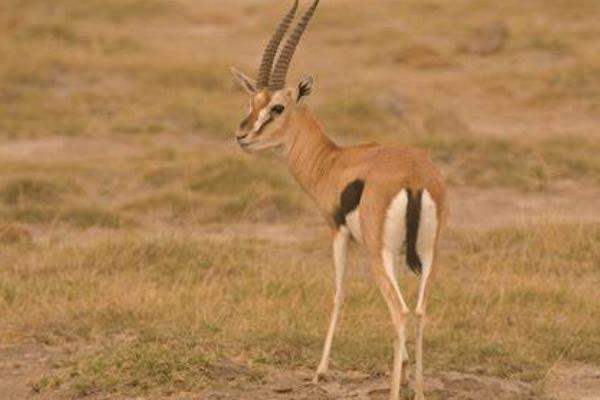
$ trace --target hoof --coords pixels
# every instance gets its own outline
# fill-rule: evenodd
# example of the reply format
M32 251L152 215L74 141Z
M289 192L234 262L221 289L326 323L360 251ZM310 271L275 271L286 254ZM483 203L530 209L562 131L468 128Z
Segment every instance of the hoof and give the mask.
M399 398L402 400L416 400L416 396L415 393L411 387L406 386L401 388Z
M415 394L414 399L415 400L425 400L425 397L423 393L419 393L421 394Z
M405 388L409 386L410 381L410 377L408 373L409 372L403 374L400 381L400 383L401 387Z
M402 372L401 379L400 383L401 387L406 387L409 385L410 379L410 375L408 361L403 361L402 368Z
M322 371L318 370L315 374L312 380L313 385L314 384L318 384L321 382L326 382L330 380L331 378L330 374L326 371Z

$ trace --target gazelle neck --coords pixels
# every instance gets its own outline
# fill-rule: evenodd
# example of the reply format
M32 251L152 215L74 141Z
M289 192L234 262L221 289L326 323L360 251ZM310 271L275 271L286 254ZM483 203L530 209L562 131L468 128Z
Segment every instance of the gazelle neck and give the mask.
M325 134L322 127L309 110L305 106L294 115L294 120L290 121L295 130L290 136L290 141L286 147L286 156L289 167L294 177L304 190L319 203L320 193L326 188L332 177L330 175L333 170L332 166L336 161L341 149Z

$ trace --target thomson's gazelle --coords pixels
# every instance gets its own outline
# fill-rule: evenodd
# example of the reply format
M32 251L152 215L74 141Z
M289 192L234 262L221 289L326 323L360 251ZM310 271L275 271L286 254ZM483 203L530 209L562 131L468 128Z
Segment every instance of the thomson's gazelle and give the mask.
M442 177L427 154L420 150L399 145L370 145L342 148L329 139L304 102L313 89L313 78L307 77L294 86L285 86L287 72L294 51L319 2L315 0L289 36L273 67L275 56L280 43L294 17L298 4L295 0L293 6L281 22L265 49L256 82L236 69L232 69L233 75L250 96L249 113L242 121L236 134L237 141L244 150L250 152L276 147L281 149L296 180L313 199L325 216L333 234L333 254L336 276L336 288L333 309L321 360L316 372L315 381L328 370L330 350L342 302L347 245L350 238L362 244L368 252L371 273L387 303L396 335L390 399L398 400L400 385L408 384L406 338L405 326L409 311L397 283L396 268L400 254L404 249L406 264L420 279L416 309L417 320L415 391L417 400L423 399L423 373L422 350L426 295L429 281L435 266L439 237L447 215L446 194Z

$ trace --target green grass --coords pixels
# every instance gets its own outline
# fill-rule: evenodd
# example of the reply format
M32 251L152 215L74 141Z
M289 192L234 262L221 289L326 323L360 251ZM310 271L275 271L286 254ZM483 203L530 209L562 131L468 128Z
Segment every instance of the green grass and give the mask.
M166 395L176 390L197 390L205 385L211 378L208 360L204 356L204 351L192 341L186 343L180 339L171 341L146 339L130 341L108 351L101 351L79 360L75 365L71 367L69 373L72 377L74 390L78 396L85 396L99 391L110 392L116 391L125 395L132 393L144 393L159 386Z
M63 370L59 375L44 376L32 384L37 391L57 389L65 382L69 387L69 391L77 397L83 397L98 393L113 393L132 396L155 393L165 396L181 391L192 392L201 390L208 386L229 386L263 382L263 377L260 372L232 364L220 362L213 351L193 338L171 337L161 337L146 335L140 338L121 340L115 348L98 350L66 363L62 366Z

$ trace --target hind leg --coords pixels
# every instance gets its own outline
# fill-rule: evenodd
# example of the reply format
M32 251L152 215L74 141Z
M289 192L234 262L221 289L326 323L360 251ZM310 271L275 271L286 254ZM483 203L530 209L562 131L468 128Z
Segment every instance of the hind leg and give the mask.
M398 256L396 251L384 251L383 258L384 266L386 273L392 282L397 293L402 298L398 284L397 266ZM409 383L409 374L408 367L409 357L405 342L401 347L400 347L395 342L395 353L401 353L402 363L401 386L407 386Z
M390 282L397 297L401 299L402 309L404 311L408 310L402 296L398 285L397 268L398 256L406 236L406 219L408 200L408 195L406 190L401 190L395 197L389 205L384 217L383 228L383 235L381 243L381 252L383 264L387 278ZM394 351L402 361L401 385L408 385L408 353L406 347L406 340L399 341Z
M403 298L397 283L392 274L389 273L393 258L390 253L384 250L382 259L373 260L371 263L371 272L388 306L396 336L394 344L394 361L391 379L391 383L389 400L398 400L403 372L403 367L405 363L403 359L406 349L406 319L409 313L409 310Z
M424 400L424 388L423 365L423 340L425 324L426 302L426 296L428 284L428 279L431 266L426 269L423 269L423 273L420 279L417 306L415 312L417 319L417 327L415 357L416 361L415 376L415 400Z
M417 319L417 328L415 357L416 361L415 382L415 400L424 400L423 356L423 340L425 325L425 315L427 290L429 286L429 279L434 267L436 257L437 245L437 241L439 233L436 207L428 192L424 190L422 200L422 211L420 217L418 237L416 248L417 252L422 264L418 292L417 305L415 311Z

